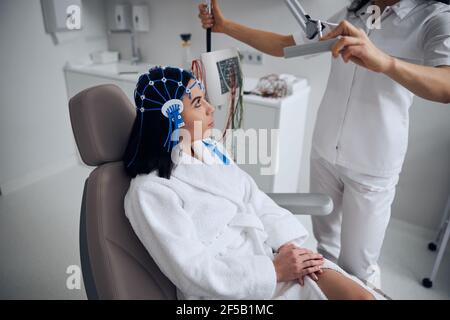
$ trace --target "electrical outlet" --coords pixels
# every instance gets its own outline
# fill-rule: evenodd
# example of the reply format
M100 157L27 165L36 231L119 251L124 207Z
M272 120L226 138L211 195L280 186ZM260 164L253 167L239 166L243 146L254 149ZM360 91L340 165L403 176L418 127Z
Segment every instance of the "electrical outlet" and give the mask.
M258 65L262 65L263 63L263 57L262 53L254 51L243 51L241 52L242 56L242 63L247 64Z
M263 54L261 53L257 53L256 52L255 57L256 61L255 59L257 65L262 65L263 63Z

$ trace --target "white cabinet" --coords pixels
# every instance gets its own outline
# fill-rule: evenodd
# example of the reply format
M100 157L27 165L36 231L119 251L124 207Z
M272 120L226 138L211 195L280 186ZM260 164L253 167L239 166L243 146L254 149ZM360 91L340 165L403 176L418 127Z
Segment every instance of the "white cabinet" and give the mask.
M114 84L121 88L125 93L128 97L134 106L134 96L133 98L134 90L137 82L136 78L136 83L126 80L107 78L97 75L92 75L72 70L66 70L65 73L66 82L68 97L70 99L78 93L85 89L95 86L106 84Z
M147 5L134 5L132 6L128 4L117 4L113 6L108 6L108 18L109 30L117 32L118 31L127 31L146 32L150 31L149 14L149 9Z
M131 6L127 4L117 4L111 7L108 7L108 18L109 30L114 31L129 31L132 29L131 12Z
M134 31L139 32L146 32L150 31L149 20L149 10L147 5L133 5L132 9L133 25Z
M286 98L276 100L254 96L245 96L243 128L245 132L253 131L258 133L257 145L250 146L250 142L246 140L245 147L246 151L253 152L257 151L256 163L247 161L246 164L237 164L253 177L260 188L263 192L284 193L294 193L299 192L299 184L301 161L304 145L304 136L309 99L310 87L306 85L295 88L292 95ZM247 160L250 160L250 153L247 153ZM276 134L272 138L272 129ZM265 130L266 134L262 134Z

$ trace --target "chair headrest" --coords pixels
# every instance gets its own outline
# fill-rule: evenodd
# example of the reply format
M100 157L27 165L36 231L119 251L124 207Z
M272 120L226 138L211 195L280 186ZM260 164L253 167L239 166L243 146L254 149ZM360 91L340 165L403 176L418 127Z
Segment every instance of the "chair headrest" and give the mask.
M94 87L85 90L79 93L69 101L69 108L72 127L76 143L82 159L87 165L94 166L98 166L108 162L112 162L121 161L128 143L129 138L136 115L136 111L130 100L120 88L115 85L108 84Z

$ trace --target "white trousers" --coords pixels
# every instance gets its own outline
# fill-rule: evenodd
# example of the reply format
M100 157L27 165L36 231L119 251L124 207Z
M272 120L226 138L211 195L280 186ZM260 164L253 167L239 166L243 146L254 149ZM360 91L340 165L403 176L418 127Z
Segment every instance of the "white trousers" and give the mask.
M399 176L387 177L377 177L359 173L341 166L332 164L313 153L311 159L311 174L310 187L312 193L321 193L329 195L333 200L334 208L330 216L312 217L313 229L314 236L318 242L318 252L324 255L324 257L336 263L346 271L376 287L381 289L381 274L377 263L391 212L391 205L395 196L395 190Z

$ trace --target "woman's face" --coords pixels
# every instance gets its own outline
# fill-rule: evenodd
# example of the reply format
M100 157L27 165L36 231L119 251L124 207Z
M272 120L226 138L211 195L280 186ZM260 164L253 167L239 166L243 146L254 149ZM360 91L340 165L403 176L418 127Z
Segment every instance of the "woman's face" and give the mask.
M196 85L191 90L191 95L185 94L183 98L183 102L184 108L181 114L185 123L183 129L188 130L191 136L191 141L202 139L206 137L205 133L209 130L214 128L214 114L215 108L211 105L208 102L205 98L205 93ZM187 86L189 88L194 84L195 80L191 80ZM195 127L194 123L197 123L197 130L202 132L194 132Z

